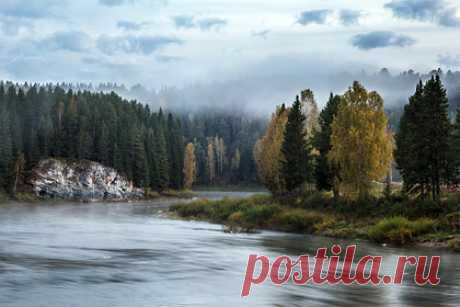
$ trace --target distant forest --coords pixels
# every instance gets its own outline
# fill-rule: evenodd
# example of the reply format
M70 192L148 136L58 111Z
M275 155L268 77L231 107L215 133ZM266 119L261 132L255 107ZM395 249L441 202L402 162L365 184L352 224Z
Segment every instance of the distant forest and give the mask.
M316 94L323 92L323 100L318 102L320 106L325 106L330 92L339 93L345 91L352 82L356 80L361 82L365 87L380 92L385 101L386 110L402 110L412 92L419 80L426 81L433 75L439 75L449 95L451 116L460 106L460 71L445 71L438 69L423 73L410 70L395 74L383 67L381 70L374 73L362 72L358 73L346 72L338 74L331 74L327 79L323 77L313 78L307 74L305 80L300 79L290 83L272 84L269 77L265 85L252 84L250 80L232 80L219 83L213 83L206 85L192 85L182 88L166 87L156 90L148 89L139 84L129 87L122 84L110 83L102 83L97 85L80 83L76 84L62 83L58 85L64 89L83 90L108 93L112 91L128 99L134 99L143 103L149 104L153 110L162 107L174 112L195 112L207 107L216 110L230 111L241 110L257 110L268 118L272 110L281 103L291 103L285 99L306 88L314 90Z
M18 182L22 182L39 160L50 157L93 160L115 168L134 182L136 186L149 188L158 191L169 189L181 189L183 185L184 150L187 143L194 143L196 150L196 183L205 185L256 182L256 172L252 154L252 146L265 128L265 121L243 117L239 114L225 114L217 112L204 111L196 114L174 114L162 110L152 111L148 105L124 99L114 92L107 93L50 85L14 84L10 82L0 82L0 185L5 190L15 189ZM206 148L210 146L213 150L211 158ZM209 173L209 166L214 171L211 177Z
M235 92L236 83L227 88L224 84L206 87L164 88L158 91L151 91L139 85L131 87L109 83L96 85L80 83L39 84L0 82L0 186L4 189L11 189L15 182L23 180L40 159L51 157L93 160L116 169L133 181L137 186L150 188L157 191L168 189L182 189L184 182L184 159L186 144L193 144L193 157L196 165L193 170L193 185L222 185L255 184L259 182L253 155L254 144L265 131L269 121L269 115L255 114L239 108L246 101L235 101L247 87ZM399 122L411 91L420 80L426 80L435 74L440 76L449 97L449 117L453 120L455 113L460 107L460 72L434 70L423 75L410 70L394 76L386 68L374 74L342 74L331 80L331 86L339 87L353 79L362 80L363 84L382 93L390 126L394 132L399 131ZM226 95L231 90L236 93Z

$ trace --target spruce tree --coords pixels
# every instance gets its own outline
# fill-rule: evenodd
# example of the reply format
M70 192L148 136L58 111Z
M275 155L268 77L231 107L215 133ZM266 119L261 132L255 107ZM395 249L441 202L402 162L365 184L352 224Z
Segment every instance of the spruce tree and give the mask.
M424 140L426 141L425 152L428 164L424 166L429 172L431 191L433 200L439 200L441 189L441 185L448 182L448 163L449 141L451 125L448 116L448 100L446 91L441 82L439 75L437 75L426 82L423 96L425 109L424 124Z
M284 138L281 149L283 157L281 161L281 177L287 191L290 192L298 188L309 179L311 174L310 169L310 161L309 152L305 135L305 117L302 113L299 97L297 97L289 112L285 130L284 133Z
M340 101L340 96L334 95L331 93L328 101L325 107L319 115L319 123L320 129L315 133L314 140L314 144L319 153L316 163L315 174L316 184L318 190L331 190L334 186L334 179L338 176L336 168L328 162L328 155L332 147L331 144L332 124L334 117L337 113Z
M165 137L162 129L160 127L156 132L156 150L155 155L157 159L158 182L156 188L158 191L162 191L168 188L169 184L169 164L167 151Z
M417 85L414 95L409 98L409 103L404 108L404 112L400 120L399 130L395 137L396 142L395 159L397 166L401 173L403 180L403 186L405 191L414 193L418 189L423 198L428 192L426 188L428 184L426 170L424 166L427 162L424 153L424 131L422 127L425 125L424 120L423 85L421 81Z
M6 188L8 184L8 179L9 171L12 159L12 140L11 133L10 129L9 116L6 110L0 109L0 141L1 139L0 146L0 188Z
M450 182L455 185L459 185L460 183L460 125L460 110L457 110L455 122L452 128L450 139L449 162L449 174Z
M424 87L420 82L417 87L416 92L410 99L409 105L405 108L397 138L396 161L401 171L406 189L413 192L418 186L422 196L431 195L433 200L439 200L442 184L448 184L451 176L450 171L451 167L450 158L451 125L448 116L448 103L447 94L438 75L436 75L426 82Z
M144 145L142 131L139 129L136 134L134 145L134 157L133 176L135 185L139 187L147 187L149 182L148 167L147 163L145 147Z

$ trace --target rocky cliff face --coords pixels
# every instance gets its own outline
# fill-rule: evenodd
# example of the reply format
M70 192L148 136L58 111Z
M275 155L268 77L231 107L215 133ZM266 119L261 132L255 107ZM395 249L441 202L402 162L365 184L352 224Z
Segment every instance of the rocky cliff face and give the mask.
M47 197L68 199L89 200L123 200L143 197L143 190L134 187L132 183L122 176L113 168L107 167L95 162L87 161L70 161L54 159L41 160L34 169L31 177L29 181L32 186L35 193L41 197Z

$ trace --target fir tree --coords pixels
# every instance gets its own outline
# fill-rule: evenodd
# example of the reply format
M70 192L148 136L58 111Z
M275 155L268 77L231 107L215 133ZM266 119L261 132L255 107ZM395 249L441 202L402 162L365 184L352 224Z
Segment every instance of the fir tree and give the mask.
M455 122L452 128L450 139L449 161L450 163L449 168L450 182L456 185L460 185L460 126L460 109L456 114Z
M5 188L8 184L9 167L10 167L13 152L12 151L12 142L10 129L9 116L6 110L0 109L0 170L0 188Z
M415 93L410 99L409 104L405 108L397 138L396 161L402 174L406 190L413 191L418 187L422 196L431 195L433 200L439 200L442 184L448 184L451 176L450 150L449 145L451 137L450 133L451 127L448 116L448 101L446 92L438 75L436 75L426 82L424 86L420 82Z
M290 192L298 188L310 178L311 173L309 152L305 136L305 117L302 113L299 97L297 97L289 112L285 130L284 133L284 138L281 149L284 158L281 161L281 177L287 191Z
M139 187L147 187L149 182L148 167L146 156L146 153L143 140L142 131L139 129L136 134L134 142L134 157L133 176L135 185Z
M318 190L331 190L334 186L334 181L338 175L337 168L330 164L328 160L328 155L332 147L331 145L332 123L338 111L340 100L340 96L335 96L331 93L330 97L325 107L320 114L319 119L319 130L315 132L314 140L314 144L319 153L316 164L315 173L316 184Z

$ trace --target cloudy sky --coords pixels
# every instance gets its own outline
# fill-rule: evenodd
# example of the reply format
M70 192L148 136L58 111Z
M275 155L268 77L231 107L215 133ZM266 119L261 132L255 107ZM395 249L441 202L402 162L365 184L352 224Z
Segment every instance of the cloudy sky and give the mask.
M150 88L165 86L183 86L188 84L251 78L261 80L274 76L323 75L336 72L368 70L372 72L384 66L395 72L410 69L424 71L437 67L460 69L460 1L456 0L327 0L78 0L1 0L0 5L0 78L19 81L117 82L129 85L140 83Z

